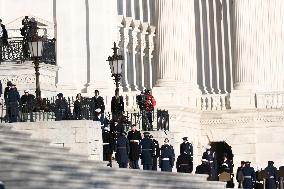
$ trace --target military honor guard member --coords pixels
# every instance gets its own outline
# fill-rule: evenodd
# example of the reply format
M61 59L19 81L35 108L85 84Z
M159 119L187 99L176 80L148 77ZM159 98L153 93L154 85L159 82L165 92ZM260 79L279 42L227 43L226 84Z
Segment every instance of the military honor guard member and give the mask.
M169 143L169 139L167 138L165 138L164 143L161 148L161 153L160 157L159 166L161 169L161 171L172 172L172 167L173 169L175 159L175 155L173 147Z
M210 175L210 169L206 159L202 159L202 162L200 166L199 164L196 168L196 169L195 173L198 174L205 174Z
M129 144L129 142L127 138L126 137L126 132L122 132L120 136L117 140L117 144L116 157L117 163L119 164L119 168L127 168L128 164L128 157L130 149Z
M277 169L278 168L274 167L274 162L272 161L268 161L268 165L265 169L266 173L267 171L268 177L266 181L266 189L276 189L276 185L277 187L276 183L277 177L276 178Z
M242 170L245 165L245 161L241 161L241 166L237 168L236 179L238 183L238 188L241 188L242 186L242 181L239 179L244 176L243 175Z
M143 166L143 170L152 170L153 160L153 158L155 154L155 147L153 142L150 138L150 133L148 132L144 132L144 137L141 141L140 143L141 151L141 162Z
M192 165L191 157L184 151L183 153L178 156L176 163L177 172L187 173L191 173L193 168Z
M153 170L157 171L158 163L158 161L157 161L160 156L160 150L159 143L158 141L154 139L152 135L150 135L150 139L153 141L155 149L154 151L153 162L152 170Z
M193 168L193 146L192 144L188 142L188 137L183 137L182 140L183 138L183 143L180 144L180 152L181 156L183 153L183 156L186 156L187 155L190 160L189 165L190 173L192 172Z
M128 136L127 137L129 141L130 145L130 151L129 155L130 165L132 169L139 169L139 164L138 164L140 153L140 149L139 144L142 139L142 137L140 131L138 131L135 124L133 124L132 127L131 131L128 132Z
M253 189L254 182L256 181L256 177L254 168L252 167L250 167L250 163L251 162L247 161L246 160L245 165L242 169L243 177L244 178L243 183L243 189Z
M209 144L206 148L206 150L203 154L202 159L206 159L210 169L210 173L209 178L211 180L217 180L217 162L215 152L214 153L211 149L211 147Z

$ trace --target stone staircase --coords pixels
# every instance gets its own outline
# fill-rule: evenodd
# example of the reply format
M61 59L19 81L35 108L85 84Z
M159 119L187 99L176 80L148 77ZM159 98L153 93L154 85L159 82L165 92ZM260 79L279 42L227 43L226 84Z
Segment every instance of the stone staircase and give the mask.
M225 184L221 182L206 181L206 175L200 175L172 173L148 171L125 169L112 168L106 167L106 163L101 161L88 160L86 156L70 153L68 148L62 148L50 146L48 142L30 138L30 134L18 132L13 130L7 126L0 126L0 180L4 182L6 189L89 189L93 188L100 189L115 189L119 188L132 189L148 189L153 188L157 189L161 188L166 189L220 189L225 187Z

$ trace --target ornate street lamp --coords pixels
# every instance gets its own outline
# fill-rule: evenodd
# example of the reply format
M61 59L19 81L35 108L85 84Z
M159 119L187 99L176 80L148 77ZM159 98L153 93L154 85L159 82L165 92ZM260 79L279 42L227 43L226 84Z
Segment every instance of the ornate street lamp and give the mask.
M118 55L117 53L118 47L116 47L116 43L114 41L114 47L112 48L113 50L113 55L108 57L108 60L107 60L109 63L112 75L113 78L114 76L114 80L116 85L116 89L120 88L119 87L119 82L122 76L122 71L123 61L124 59L122 55Z
M41 100L41 93L39 79L40 74L39 71L39 64L42 57L43 45L43 41L42 37L39 37L37 31L37 25L36 21L32 20L29 22L30 30L30 31L28 39L28 43L31 56L31 60L33 60L35 70L36 82L36 92L35 90L37 100Z

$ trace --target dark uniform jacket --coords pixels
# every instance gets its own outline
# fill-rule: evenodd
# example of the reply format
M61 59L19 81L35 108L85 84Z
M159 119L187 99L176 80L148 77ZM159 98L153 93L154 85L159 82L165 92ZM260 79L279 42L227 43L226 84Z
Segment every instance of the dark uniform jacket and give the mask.
M136 160L138 160L140 155L140 149L139 144L142 138L140 131L136 130L137 131L132 131L132 130L128 132L128 136L127 137L129 141L130 145L130 151L129 158L131 161Z
M154 157L158 158L160 155L160 149L159 144L157 140L153 139L153 141L155 149L154 153Z
M276 189L276 178L277 168L272 165L269 165L269 166L265 168L265 172L266 171L268 175L268 179L266 181L266 189Z
M193 155L193 147L191 143L188 142L184 143L184 142L180 144L180 154L183 154L185 151L187 155L188 154L191 158Z
M104 113L105 107L104 103L104 99L100 96L99 95L96 99L95 95L92 99L93 103L93 108L92 106L93 112L97 109L100 108L102 113Z
M119 164L124 163L128 163L128 155L130 150L129 147L129 143L128 139L124 136L120 136L117 140L117 144L116 159L118 163Z
M255 182L256 178L255 172L254 168L247 165L242 169L242 171L244 178L243 185L243 189L253 189L253 183Z
M190 173L192 172L193 166L191 159L192 158L188 155L184 153L183 153L178 156L176 164L177 172Z
M107 130L103 130L102 132L103 148L103 153L106 154L112 153L112 151L110 147L110 141L111 143L110 136L110 132Z
M231 160L228 159L222 163L220 169L220 173L225 172L230 173L230 175L233 171L233 164Z
M198 174L208 174L209 175L210 174L210 170L209 166L206 162L202 162L202 164L197 166L196 169L195 173Z
M210 176L212 180L215 180L217 177L217 162L215 154L216 153L210 150L207 150L207 151L203 153L202 159L206 159L210 169Z
M22 95L21 99L21 103L23 107L23 112L26 112L33 111L35 104L35 96L31 94L27 94L29 95Z
M123 111L124 113L124 106L123 97L121 96L120 95L117 99L116 96L113 96L111 102L111 111L112 113L117 115L122 113Z
M141 150L141 156L142 164L145 165L152 165L153 163L153 157L155 154L154 149L155 151L155 147L153 142L150 138L146 137L144 138L143 138L140 144Z
M124 133L124 127L123 125L119 123L116 126L114 122L111 122L110 125L110 147L112 151L116 151L116 148L117 140L121 134L123 131Z
M161 171L166 171L171 172L172 170L173 165L174 167L175 155L174 151L173 146L172 146L168 144L164 144L166 145L162 145L161 150L160 162L159 166L161 169Z
M64 99L56 99L55 104L55 114L56 120L63 120L67 119L69 111L68 108L68 104L66 100Z

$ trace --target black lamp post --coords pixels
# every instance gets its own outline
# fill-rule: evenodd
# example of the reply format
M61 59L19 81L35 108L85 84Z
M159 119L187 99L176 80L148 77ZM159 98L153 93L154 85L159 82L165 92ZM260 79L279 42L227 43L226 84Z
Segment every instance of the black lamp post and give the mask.
M36 92L35 90L37 100L40 100L41 98L41 94L39 78L40 75L39 70L39 64L42 57L43 45L43 41L42 37L39 37L37 31L37 25L36 21L30 21L30 29L31 29L29 34L28 43L31 56L31 60L33 60L35 70L36 82Z
M119 87L119 83L122 76L122 71L123 61L124 59L122 55L118 55L117 53L118 47L116 47L116 43L114 41L114 47L112 48L113 50L113 55L108 57L108 60L107 60L109 63L112 75L113 78L114 76L114 80L116 85L116 89L120 88Z

